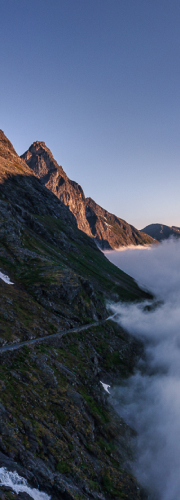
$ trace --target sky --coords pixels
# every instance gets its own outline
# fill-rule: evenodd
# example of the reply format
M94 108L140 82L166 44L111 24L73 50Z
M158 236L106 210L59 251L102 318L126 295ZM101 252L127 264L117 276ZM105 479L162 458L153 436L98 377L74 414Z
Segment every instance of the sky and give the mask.
M70 178L80 183L86 196L90 196L104 208L140 229L152 222L180 226L179 166L180 162L180 5L178 0L33 0L0 0L0 127L12 142L18 154L23 154L34 141L41 140L50 148L55 158Z

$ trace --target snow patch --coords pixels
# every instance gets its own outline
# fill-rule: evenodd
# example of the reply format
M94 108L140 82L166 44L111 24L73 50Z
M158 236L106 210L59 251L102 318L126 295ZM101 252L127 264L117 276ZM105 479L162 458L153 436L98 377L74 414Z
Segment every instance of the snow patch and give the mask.
M18 475L17 471L12 472L7 470L5 467L1 467L0 470L0 486L7 486L13 489L16 493L17 494L20 492L25 492L31 496L34 500L50 500L50 496L43 492L41 492L37 489L29 487L27 483L26 479Z
M104 221L104 224L107 226L111 227L113 226Z
M9 280L11 279L6 275L4 273L0 272L0 278L6 283L10 285L11 285L15 284Z
M110 394L109 390L107 389L110 388L110 385L106 384L101 381L100 382L102 385L105 391Z

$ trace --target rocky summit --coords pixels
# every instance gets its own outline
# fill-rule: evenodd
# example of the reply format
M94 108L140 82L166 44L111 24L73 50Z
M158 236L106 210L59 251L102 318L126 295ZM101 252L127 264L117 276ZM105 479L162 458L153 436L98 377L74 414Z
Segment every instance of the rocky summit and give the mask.
M131 472L129 463L133 455L132 441L135 433L114 411L101 382L111 385L119 383L132 374L143 347L125 332L122 328L108 318L107 302L112 301L138 301L151 296L139 289L135 281L109 262L99 249L92 238L77 228L76 218L64 203L36 177L35 173L16 152L1 130L0 138L0 323L0 500L38 498L30 490L34 488L51 496L52 500L85 500L93 499L106 500L124 498L139 500L146 497ZM27 482L28 490L19 492L18 487L12 480L17 474ZM45 177L49 175L45 162L44 168L41 157L40 162ZM65 174L57 167L56 176L67 178ZM11 473L11 482L1 479ZM76 186L72 186L72 190L82 191Z
M128 223L105 210L97 204L90 198L86 198L80 185L68 178L62 167L57 164L51 152L43 142L36 141L30 147L21 157L27 164L41 181L41 183L51 191L68 207L75 217L77 222L78 228L96 240L101 249L113 249L129 245L144 245L154 243L154 239L146 234L144 234Z

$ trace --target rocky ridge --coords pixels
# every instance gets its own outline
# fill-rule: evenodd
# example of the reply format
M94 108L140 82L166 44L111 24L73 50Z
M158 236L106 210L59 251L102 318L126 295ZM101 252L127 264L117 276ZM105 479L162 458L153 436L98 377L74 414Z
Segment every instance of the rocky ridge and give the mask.
M118 383L131 373L143 348L120 327L110 321L77 333L73 332L63 337L48 338L42 343L26 346L16 351L1 353L0 374L0 466L17 472L28 481L29 485L49 494L53 500L88 500L92 498L103 500L127 497L131 500L141 500L143 493L130 471L129 461L132 455L130 440L134 433L114 412L108 401L100 380L108 384ZM77 326L81 326L107 317L106 301L111 300L141 300L148 297L131 278L111 264L98 249L92 238L78 229L74 215L50 190L46 189L25 162L20 159L1 130L0 140L0 271L9 276L14 285L9 285L0 279L1 302L0 307L0 346L41 338ZM0 486L0 496L2 500L20 499L29 500L24 493L16 495L11 488Z
M179 238L180 236L180 227L172 226L168 226L163 224L159 224L157 223L155 224L151 224L147 226L141 230L144 234L145 233L158 241L161 241L167 239L171 237Z
M79 184L69 179L61 166L58 165L51 152L46 146L44 142L35 141L30 147L28 151L20 157L25 160L27 164L32 170L36 176L40 179L42 184L44 185L57 196L57 198L63 202L65 206L68 206L70 210L74 215L76 219L79 230L80 229L90 236L91 236L91 231L85 215L85 198L83 190Z
M95 239L101 249L119 248L120 246L153 244L155 242L151 237L144 234L125 221L108 212L101 207L90 198L86 198L80 185L75 182L70 180L65 173L62 167L57 164L51 152L43 142L35 141L30 147L21 157L27 164L46 187L50 190L68 207L75 217L77 222L78 228Z

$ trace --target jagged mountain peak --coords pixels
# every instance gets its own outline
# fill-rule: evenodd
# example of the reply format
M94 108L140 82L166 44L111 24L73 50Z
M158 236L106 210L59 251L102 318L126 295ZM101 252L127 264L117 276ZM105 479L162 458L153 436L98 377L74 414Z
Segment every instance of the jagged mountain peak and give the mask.
M80 229L90 236L92 236L88 222L85 215L85 198L84 193L80 185L74 181L71 181L67 176L62 167L58 165L51 152L44 142L36 141L30 147L21 157L33 171L40 180L42 184L55 194L59 200L63 202L68 207L75 217L79 228Z
M44 141L37 141L33 142L33 143L30 147L29 149L31 149L32 146L37 147L39 146L43 148L46 148L46 145Z
M37 154L41 152L41 153L46 152L49 156L49 157L53 158L54 162L58 165L53 156L51 151L46 145L44 141L34 141L30 147L29 147L28 151L32 152L33 153L37 153Z
M1 129L0 130L0 156L7 158L8 158L13 155L18 156L12 144Z
M143 234L125 221L108 212L101 207L91 198L85 198L83 190L79 184L69 179L63 169L58 165L51 152L47 147L44 142L36 141L30 146L29 150L21 156L26 162L29 167L33 170L35 174L47 188L51 190L63 203L69 207L76 219L78 227L88 235L94 237L100 247L103 249L117 248L121 246L134 245L140 244L142 245L154 243L154 240L149 236Z
M60 170L61 174L65 176L67 176L66 175L61 166L60 167L54 158L51 151L46 145L44 141L34 141L29 148L21 157L22 158L29 164L30 168L35 171L36 175L40 178L42 177L41 172L40 164L42 163L42 159L44 158L46 165L46 171L51 170L57 169Z

